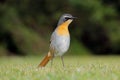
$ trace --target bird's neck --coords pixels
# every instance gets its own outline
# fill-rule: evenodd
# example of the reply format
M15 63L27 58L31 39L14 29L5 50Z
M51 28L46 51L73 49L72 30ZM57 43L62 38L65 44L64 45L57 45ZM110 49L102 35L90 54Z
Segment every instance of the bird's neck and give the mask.
M69 32L68 28L69 24L73 21L71 20L69 20L65 22L58 26L56 30L57 34L63 36L69 36Z

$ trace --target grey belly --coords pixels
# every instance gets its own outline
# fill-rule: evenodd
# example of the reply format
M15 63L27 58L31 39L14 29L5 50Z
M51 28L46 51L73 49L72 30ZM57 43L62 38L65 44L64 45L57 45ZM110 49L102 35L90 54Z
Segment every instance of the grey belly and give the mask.
M50 47L51 45L54 50L54 55L57 56L61 56L68 50L70 43L70 36L59 36L55 35L58 37L54 37L51 42Z

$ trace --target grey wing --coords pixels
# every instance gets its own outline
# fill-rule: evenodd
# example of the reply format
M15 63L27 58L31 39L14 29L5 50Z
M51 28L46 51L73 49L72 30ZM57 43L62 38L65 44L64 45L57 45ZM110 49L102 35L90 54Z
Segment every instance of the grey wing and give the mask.
M49 48L51 53L54 54L55 50L54 49L54 45L53 47L55 37L55 33L53 32L51 36L50 43L50 47Z
M50 39L50 45L53 40L54 38L54 32L53 32Z

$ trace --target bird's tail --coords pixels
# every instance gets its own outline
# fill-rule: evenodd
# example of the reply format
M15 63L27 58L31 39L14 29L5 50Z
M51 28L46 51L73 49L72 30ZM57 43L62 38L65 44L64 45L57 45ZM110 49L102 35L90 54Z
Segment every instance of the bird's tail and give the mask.
M38 66L39 67L45 67L47 63L48 63L51 58L52 60L52 56L50 52L48 52L48 53L41 62Z

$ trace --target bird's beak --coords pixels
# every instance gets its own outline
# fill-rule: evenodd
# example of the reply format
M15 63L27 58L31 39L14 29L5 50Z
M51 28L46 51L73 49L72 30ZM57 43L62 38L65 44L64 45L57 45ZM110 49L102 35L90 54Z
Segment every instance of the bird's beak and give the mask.
M78 17L71 17L71 19L76 19Z

